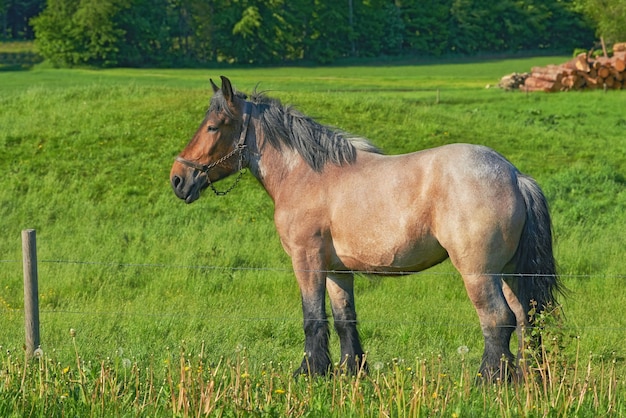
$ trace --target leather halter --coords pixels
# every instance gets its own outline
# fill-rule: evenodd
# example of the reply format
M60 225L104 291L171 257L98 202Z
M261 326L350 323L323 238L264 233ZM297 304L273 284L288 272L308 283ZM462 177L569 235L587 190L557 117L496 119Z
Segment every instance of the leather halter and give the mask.
M233 189L238 183L244 172L244 152L247 146L245 142L247 135L251 112L252 103L248 101L245 102L242 124L243 124L239 140L233 150L216 161L209 164L200 164L183 158L178 155L175 160L187 166L206 174L208 185L217 196L221 196L225 195ZM239 166L238 168L239 174L234 183L225 191L218 191L210 180L209 174L209 170L219 165L239 153Z

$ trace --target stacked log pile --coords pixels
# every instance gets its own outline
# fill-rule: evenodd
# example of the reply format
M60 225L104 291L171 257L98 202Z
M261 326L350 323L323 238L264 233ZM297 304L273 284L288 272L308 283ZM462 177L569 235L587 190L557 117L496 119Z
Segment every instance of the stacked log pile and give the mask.
M613 45L613 56L609 57L605 56L593 58L589 52L580 54L568 62L558 65L549 65L545 67L533 67L530 73L518 88L524 91L541 91L552 92L591 89L626 89L626 43ZM501 83L511 75L502 78Z

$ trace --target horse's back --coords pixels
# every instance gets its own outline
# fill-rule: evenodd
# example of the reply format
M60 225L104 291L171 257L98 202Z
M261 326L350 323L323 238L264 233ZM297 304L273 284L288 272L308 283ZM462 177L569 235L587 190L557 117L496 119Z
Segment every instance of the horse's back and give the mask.
M373 269L384 266L409 270L421 270L441 261L449 254L453 261L468 255L470 251L479 252L475 257L484 257L487 252L504 253L497 258L513 256L524 221L524 205L516 185L517 170L504 157L487 147L467 144L454 144L407 154L390 156L367 154L360 154L355 166L338 168L330 175L326 190L330 227L338 259L351 268L361 269L369 266Z

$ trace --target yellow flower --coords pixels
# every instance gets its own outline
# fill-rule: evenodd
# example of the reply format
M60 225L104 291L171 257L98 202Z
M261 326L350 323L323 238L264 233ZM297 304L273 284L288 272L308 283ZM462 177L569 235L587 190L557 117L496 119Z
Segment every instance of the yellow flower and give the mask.
M438 395L438 394L437 392L433 392L432 397L433 399L437 399Z
M283 389L277 389L276 388L275 393L281 395L285 393L286 391Z
M64 374L66 374L70 371L70 367L68 366L66 367L62 370L63 375Z

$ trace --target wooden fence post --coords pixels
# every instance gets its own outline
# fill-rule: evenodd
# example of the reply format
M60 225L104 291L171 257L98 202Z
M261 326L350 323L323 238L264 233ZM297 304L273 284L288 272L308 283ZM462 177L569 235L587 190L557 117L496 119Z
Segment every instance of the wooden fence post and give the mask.
M26 353L28 357L32 357L35 351L40 346L39 321L38 290L37 256L36 243L36 231L33 229L22 230L23 267L24 277L24 307L25 329L25 343Z

